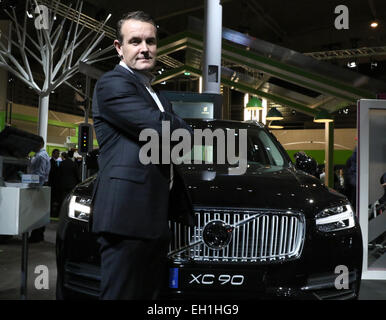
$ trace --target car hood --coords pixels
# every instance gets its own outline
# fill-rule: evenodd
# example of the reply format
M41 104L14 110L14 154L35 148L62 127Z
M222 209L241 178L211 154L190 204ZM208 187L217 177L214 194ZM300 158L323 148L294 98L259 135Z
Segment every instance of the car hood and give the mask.
M306 215L315 214L328 207L341 204L347 202L346 198L332 189L326 187L316 178L301 171L297 171L291 168L265 167L255 167L249 168L244 175L229 175L227 170L214 170L211 168L204 169L193 166L185 166L181 171L191 195L194 206L253 208L278 209L298 211L305 213Z
M347 203L346 197L325 186L316 178L303 172L290 168L267 167L257 166L249 167L244 175L229 175L227 168L222 169L191 165L189 166L179 166L178 170L183 177L192 199L193 205L197 207L212 207L257 208L287 210L298 211L303 213L307 216L315 214L326 208L341 204ZM94 175L78 185L75 190L75 194L87 197L91 197L96 176Z

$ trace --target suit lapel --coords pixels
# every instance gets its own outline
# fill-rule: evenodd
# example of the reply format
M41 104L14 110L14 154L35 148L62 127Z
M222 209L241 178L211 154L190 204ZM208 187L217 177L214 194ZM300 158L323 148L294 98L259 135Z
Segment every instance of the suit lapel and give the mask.
M159 99L163 106L165 111L172 112L172 108L170 103L158 89L154 89L154 90L156 93Z
M138 89L139 94L146 99L149 103L151 105L157 109L159 109L158 106L148 91L145 86L136 75L118 64L115 68L115 70L121 73L123 73L134 82Z

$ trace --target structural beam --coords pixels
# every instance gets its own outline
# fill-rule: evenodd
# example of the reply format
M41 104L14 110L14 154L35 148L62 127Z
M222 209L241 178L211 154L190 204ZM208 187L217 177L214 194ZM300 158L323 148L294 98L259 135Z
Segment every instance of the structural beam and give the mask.
M333 159L334 155L334 126L333 122L327 122L329 123L325 123L325 185L332 188L334 187L334 163Z
M285 105L303 113L313 116L317 114L318 110L309 108L303 104L269 93L262 91L243 83L239 82L235 82L223 77L221 79L221 84L228 87L232 87L241 92L250 93L252 94L279 104ZM157 84L166 81L184 73L189 71L193 75L198 76L198 77L202 75L202 71L197 69L190 66L184 65L184 66L164 72L163 74L156 77L153 84Z
M298 67L294 66L260 55L257 53L233 46L228 43L222 42L222 60L231 61L255 70L287 81L318 92L341 99L350 103L354 103L361 98L375 98L375 94L366 90L348 85L335 79L313 73ZM184 49L187 47L203 52L204 50L202 37L191 32L184 32L170 38L166 39L160 43L159 54L163 55ZM231 41L232 35L228 33L227 39Z

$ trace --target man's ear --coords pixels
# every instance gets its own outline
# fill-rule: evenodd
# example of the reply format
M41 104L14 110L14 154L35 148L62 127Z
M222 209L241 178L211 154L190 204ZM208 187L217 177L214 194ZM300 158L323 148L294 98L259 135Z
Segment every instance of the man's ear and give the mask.
M113 42L115 48L117 52L119 57L122 59L123 59L123 55L121 47L121 43L117 40L114 40L114 44Z

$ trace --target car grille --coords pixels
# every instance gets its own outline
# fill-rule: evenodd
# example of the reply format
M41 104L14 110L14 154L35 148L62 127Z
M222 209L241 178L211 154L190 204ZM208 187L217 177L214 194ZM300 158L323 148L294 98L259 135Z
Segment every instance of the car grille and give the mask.
M169 224L172 231L172 239L169 248L169 258L177 262L196 261L205 262L238 263L242 262L249 263L279 262L298 258L302 251L305 233L305 220L303 214L288 211L272 210L245 210L201 209L195 211L196 227L190 227L174 222ZM230 243L224 248L217 250L208 247L202 240L202 231L206 224L218 220L222 221L226 224L234 227Z

